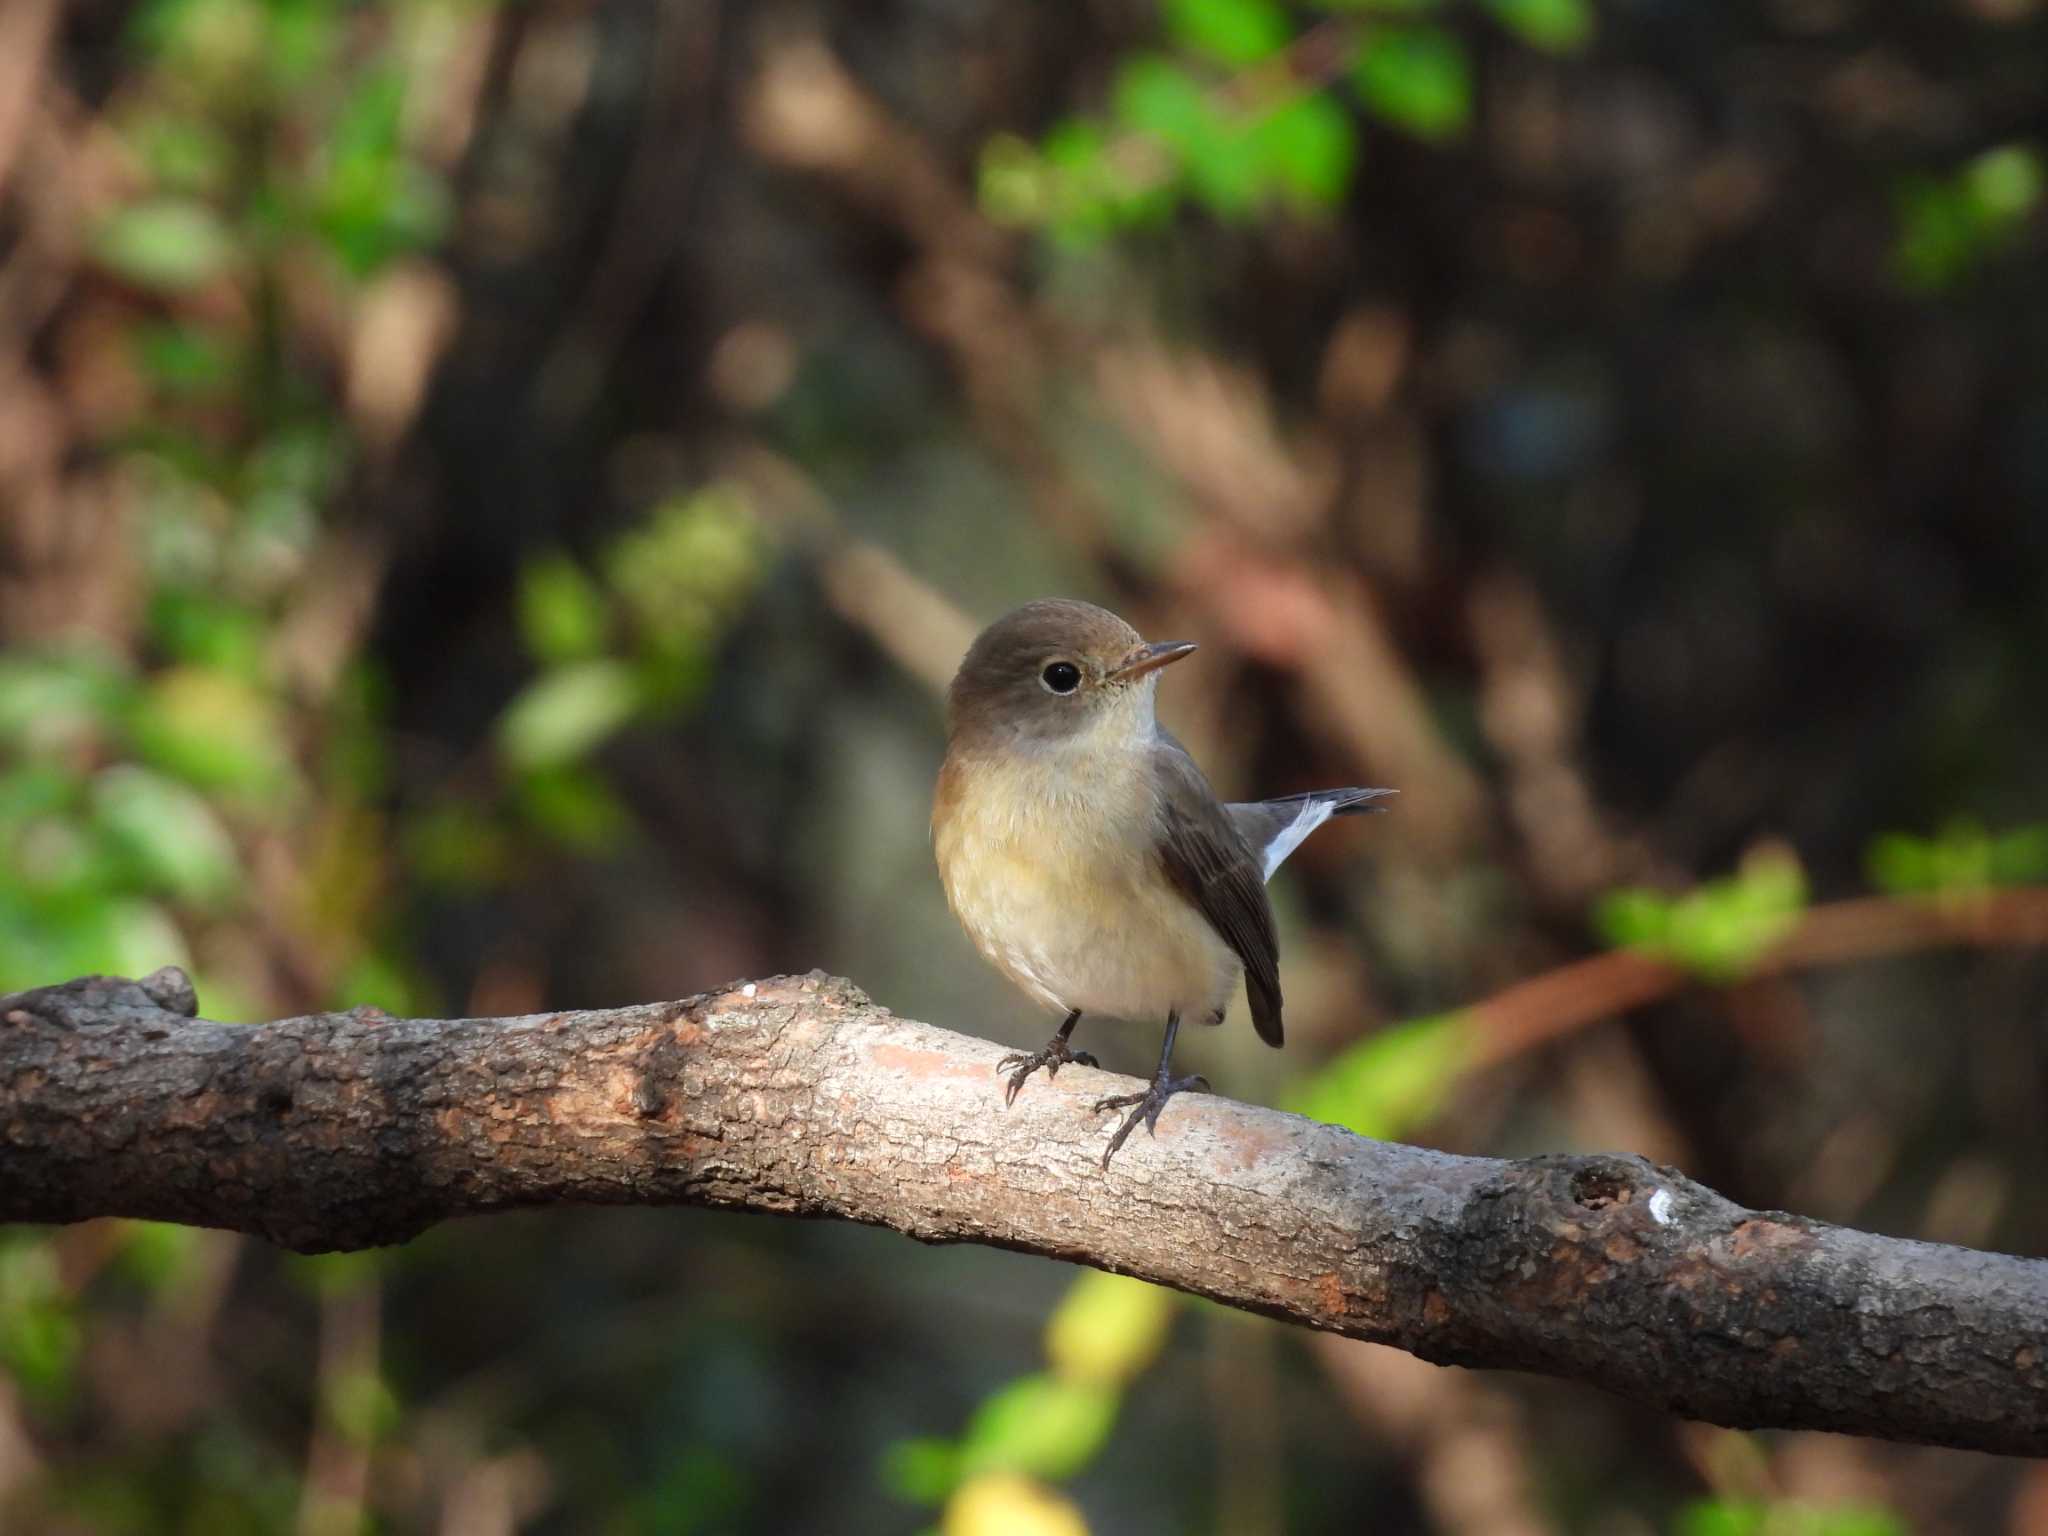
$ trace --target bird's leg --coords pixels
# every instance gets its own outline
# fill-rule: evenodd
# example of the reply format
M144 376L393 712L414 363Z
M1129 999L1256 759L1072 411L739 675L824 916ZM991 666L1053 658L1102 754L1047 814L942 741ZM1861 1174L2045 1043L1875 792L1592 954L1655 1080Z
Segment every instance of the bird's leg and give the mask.
M1171 1075L1171 1058L1180 1021L1178 1011L1171 1011L1169 1015L1160 1057L1151 1086L1143 1093L1104 1098L1094 1105L1093 1112L1130 1107L1131 1111L1110 1141L1102 1156L1101 1167L1106 1170L1112 1157L1123 1145L1141 1119L1150 1134L1156 1135L1156 1124L1160 1113L1170 1097L1179 1092L1192 1089L1209 1090L1206 1079L1196 1074L1174 1079Z
M996 1069L999 1074L1013 1069L1005 1094L1006 1107L1012 1104L1030 1074L1041 1067L1046 1070L1049 1078L1055 1077L1060 1066L1069 1063L1094 1067L1099 1065L1091 1053L1071 1051L1069 1044L1070 1037L1081 1015L1080 1009L1070 1011L1062 1025L1045 1047L1034 1053L1011 1053L998 1062Z

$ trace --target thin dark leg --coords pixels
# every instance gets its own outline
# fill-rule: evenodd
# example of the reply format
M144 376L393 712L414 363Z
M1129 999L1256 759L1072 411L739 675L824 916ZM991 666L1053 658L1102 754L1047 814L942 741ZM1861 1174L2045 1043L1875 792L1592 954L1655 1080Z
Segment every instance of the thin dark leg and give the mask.
M1199 1074L1178 1078L1171 1077L1171 1058L1180 1022L1179 1014L1170 1011L1159 1061L1151 1086L1143 1093L1105 1098L1095 1103L1094 1112L1130 1107L1131 1111L1110 1141L1103 1155L1101 1165L1106 1170L1112 1157L1123 1145L1141 1119L1145 1123L1149 1134L1156 1135L1156 1122L1168 1099L1178 1092L1194 1089L1207 1091L1210 1085Z
M1099 1065L1091 1053L1071 1051L1069 1044L1070 1037L1081 1015L1081 1010L1073 1009L1067 1016L1055 1035L1042 1050L1034 1053L1011 1053L997 1063L997 1073L1014 1070L1007 1086L1005 1097L1006 1107L1012 1104L1031 1072L1043 1067L1049 1078L1055 1077L1060 1066L1070 1063L1094 1067Z

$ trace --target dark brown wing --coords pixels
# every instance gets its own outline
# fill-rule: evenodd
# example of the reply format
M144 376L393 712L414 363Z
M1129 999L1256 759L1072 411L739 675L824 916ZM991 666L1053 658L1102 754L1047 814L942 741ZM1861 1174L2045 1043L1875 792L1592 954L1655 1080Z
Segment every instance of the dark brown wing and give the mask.
M1282 999L1277 966L1277 938L1259 861L1187 752L1163 732L1153 757L1161 780L1162 802L1160 852L1165 871L1243 963L1253 1021L1261 1038L1275 1048L1283 1044Z

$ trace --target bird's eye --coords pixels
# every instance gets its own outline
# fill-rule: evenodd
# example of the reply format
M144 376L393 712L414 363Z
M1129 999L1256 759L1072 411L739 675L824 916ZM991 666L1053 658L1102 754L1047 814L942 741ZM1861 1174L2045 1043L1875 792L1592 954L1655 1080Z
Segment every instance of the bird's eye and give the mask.
M1078 688L1081 680L1080 669L1071 662L1057 661L1047 665L1041 674L1042 685L1050 692L1061 695L1070 694Z

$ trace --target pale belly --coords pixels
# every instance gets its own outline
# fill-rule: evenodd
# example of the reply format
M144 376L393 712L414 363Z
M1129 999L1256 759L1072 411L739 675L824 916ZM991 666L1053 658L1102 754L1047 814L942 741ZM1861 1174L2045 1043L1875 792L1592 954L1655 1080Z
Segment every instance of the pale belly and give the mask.
M951 907L980 952L1015 984L1049 1008L1140 1020L1162 1020L1173 1011L1189 1022L1211 1022L1225 1010L1239 974L1238 960L1198 911L1165 881L1163 874L1136 857L1077 861L1072 843L1055 838L1049 848L1024 852L1013 841L940 837L936 850Z

